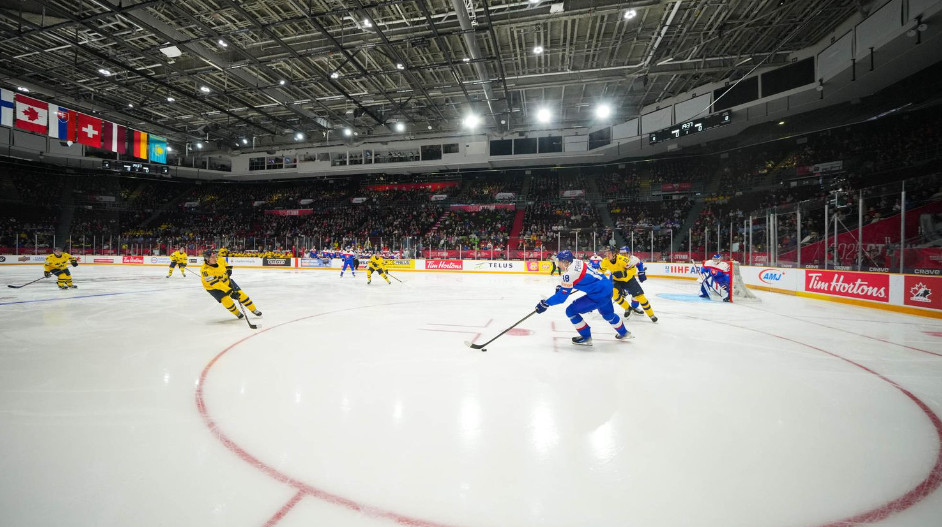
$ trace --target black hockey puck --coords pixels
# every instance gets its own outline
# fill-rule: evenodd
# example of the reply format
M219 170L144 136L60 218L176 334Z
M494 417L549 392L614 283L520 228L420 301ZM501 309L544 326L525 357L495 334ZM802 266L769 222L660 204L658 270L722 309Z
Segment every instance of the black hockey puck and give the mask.
M486 352L487 350L484 348L481 349L482 352Z

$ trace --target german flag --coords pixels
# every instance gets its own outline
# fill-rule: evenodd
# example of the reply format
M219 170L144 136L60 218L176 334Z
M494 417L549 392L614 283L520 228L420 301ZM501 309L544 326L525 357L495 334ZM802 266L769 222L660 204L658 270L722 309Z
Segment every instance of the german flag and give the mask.
M132 153L135 158L147 160L149 156L148 133L134 130L132 138Z

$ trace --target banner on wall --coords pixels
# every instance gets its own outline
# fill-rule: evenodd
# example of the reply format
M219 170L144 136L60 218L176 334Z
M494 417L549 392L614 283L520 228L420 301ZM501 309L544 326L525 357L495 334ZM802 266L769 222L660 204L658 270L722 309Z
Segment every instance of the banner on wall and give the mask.
M560 192L560 198L572 198L581 197L585 196L585 190L566 190Z
M266 210L263 212L267 215L288 216L305 216L313 214L313 209L279 209L275 210Z
M430 201L443 201L447 199L449 195L445 194L435 194L431 196Z
M457 204L449 206L451 210L470 212L478 212L484 210L515 210L516 208L515 204L496 204L478 205Z
M299 258L299 267L306 268L327 268L331 267L331 260L327 258Z
M889 302L889 276L884 274L820 270L807 270L805 274L805 292L820 293L858 299L885 302Z
M430 270L438 270L459 271L463 270L463 260L425 260L425 269Z
M170 256L153 256L149 258L149 264L158 264L169 265L170 261Z
M290 267L292 264L292 258L262 258L262 266L285 267Z
M930 276L915 276L905 275L904 280L903 300L904 305L923 308L928 308L942 310L942 277Z
M415 269L415 264L414 260L404 259L386 259L387 269Z
M144 256L122 256L122 264L144 264Z

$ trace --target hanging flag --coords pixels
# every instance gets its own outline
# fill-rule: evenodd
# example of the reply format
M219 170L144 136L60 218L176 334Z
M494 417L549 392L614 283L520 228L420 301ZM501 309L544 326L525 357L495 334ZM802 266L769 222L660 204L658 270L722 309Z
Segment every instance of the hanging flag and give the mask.
M19 94L15 94L16 113L15 124L17 128L41 134L46 134L48 122L48 108L47 103Z
M148 160L148 133L134 130L132 138L132 154L135 158Z
M151 135L149 141L150 150L149 160L153 162L162 163L166 164L167 160L167 138Z
M120 154L125 154L127 141L126 135L127 131L126 127L105 121L102 127L102 148Z
M97 148L101 148L102 142L102 120L85 114L79 113L77 123L77 140L79 143Z
M53 104L49 108L48 119L49 117L48 130L49 137L56 138L67 142L70 146L74 140L75 142L77 118L76 112Z
M0 89L0 125L9 127L13 127L14 105L14 92L10 90Z

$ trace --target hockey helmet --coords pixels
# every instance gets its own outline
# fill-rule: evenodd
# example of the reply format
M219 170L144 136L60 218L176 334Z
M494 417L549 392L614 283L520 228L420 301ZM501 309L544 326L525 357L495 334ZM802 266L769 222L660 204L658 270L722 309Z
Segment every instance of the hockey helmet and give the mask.
M63 249L62 248L57 246L58 247L54 247L53 250L54 253L62 253L63 251Z
M722 260L722 254L720 253L715 253L712 257L713 260Z
M568 250L563 250L558 253L556 257L558 261L565 261L570 263L574 261L574 256L572 252Z
M205 261L207 261L215 254L217 254L216 250L212 249L206 249L202 254L203 257Z
M229 251L227 248L223 247L218 250L218 255L221 256L225 257L229 255Z
M622 246L619 250L619 252L627 254L630 254L631 252L629 246Z

